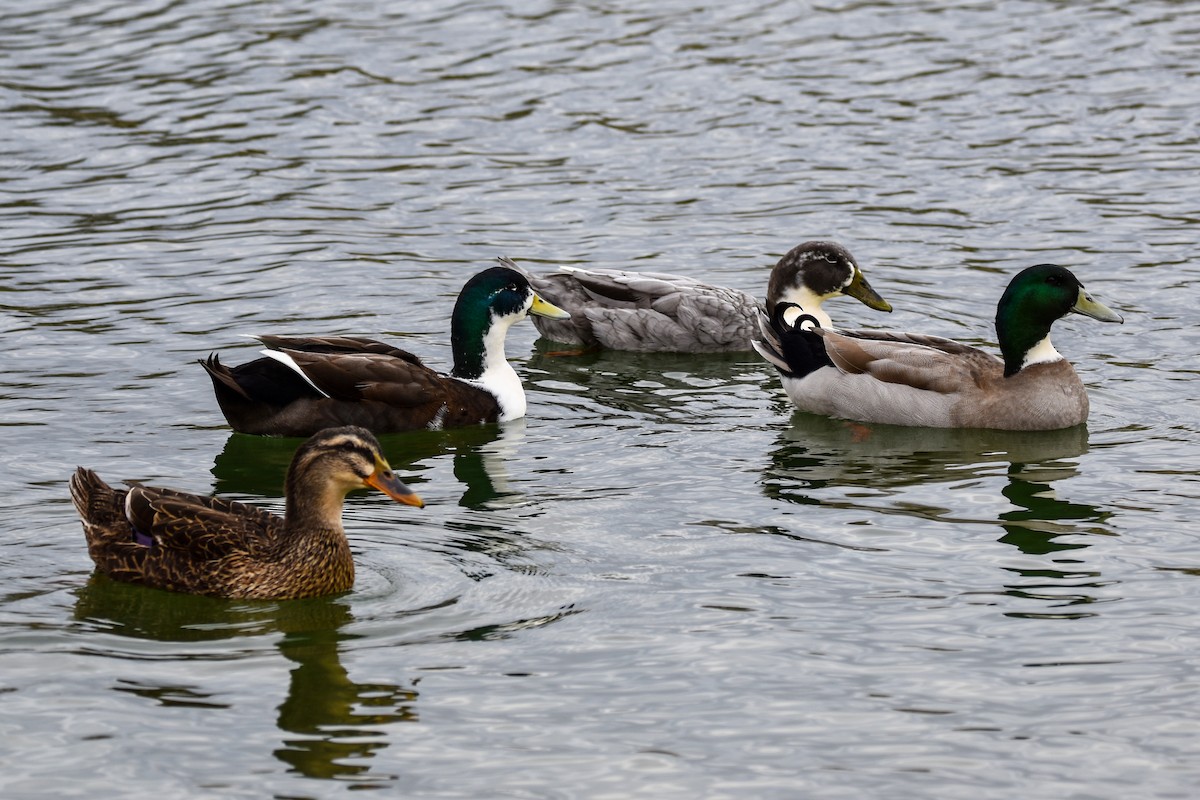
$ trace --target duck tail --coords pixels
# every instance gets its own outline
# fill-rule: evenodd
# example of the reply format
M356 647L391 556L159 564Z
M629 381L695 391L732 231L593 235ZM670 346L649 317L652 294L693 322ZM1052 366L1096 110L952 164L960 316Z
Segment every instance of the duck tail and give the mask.
M94 471L79 466L69 481L70 492L75 507L83 521L86 534L91 541L95 529L114 524L124 524L124 491L114 489L103 481Z
M790 375L791 371L782 352L782 347L777 334L772 328L770 319L760 311L757 320L761 338L751 340L752 347L769 363L785 375Z
M91 519L94 500L104 492L112 492L111 487L104 483L94 471L83 467L78 467L68 483L73 503L80 516L86 520Z
M229 368L220 362L216 352L209 354L208 359L198 359L198 363L204 368L212 380L215 389L219 398L225 390L231 391L245 400L253 400L239 384Z

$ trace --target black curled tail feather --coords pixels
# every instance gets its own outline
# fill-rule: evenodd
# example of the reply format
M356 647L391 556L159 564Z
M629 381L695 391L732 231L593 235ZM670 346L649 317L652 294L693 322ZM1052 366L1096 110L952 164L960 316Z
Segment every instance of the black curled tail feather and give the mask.
M209 355L207 359L198 359L198 363L204 368L213 382L214 388L218 395L223 391L232 392L247 400L251 399L244 390L237 382L229 369L219 361L218 355L214 352Z

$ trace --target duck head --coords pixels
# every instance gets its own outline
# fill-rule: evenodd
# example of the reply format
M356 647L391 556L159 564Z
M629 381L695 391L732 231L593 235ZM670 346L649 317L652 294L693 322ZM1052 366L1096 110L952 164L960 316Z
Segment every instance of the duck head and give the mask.
M1040 264L1022 270L1010 282L997 306L996 323L997 336L1005 364L1005 375L1010 377L1031 364L1062 359L1050 342L1050 330L1054 322L1071 313L1078 313L1105 322L1124 323L1121 316L1091 296L1080 281L1070 270L1056 264Z
M459 378L476 379L483 373L491 359L503 358L503 341L509 326L531 314L556 319L570 319L569 313L542 298L534 291L525 275L510 267L498 266L480 272L467 281L457 299L451 321L451 340L454 359L454 375Z
M288 504L286 518L290 521L301 519L321 527L340 527L341 508L346 493L357 489L374 488L400 503L423 508L423 500L397 477L384 457L378 441L369 431L354 425L321 430L304 442L294 455L286 477Z
M776 304L782 302L795 303L817 318L825 326L831 325L828 317L820 308L822 303L831 298L844 295L852 297L874 309L889 312L893 309L870 285L849 251L837 243L828 241L809 241L792 248L778 263L772 271L767 294L767 314L772 315Z

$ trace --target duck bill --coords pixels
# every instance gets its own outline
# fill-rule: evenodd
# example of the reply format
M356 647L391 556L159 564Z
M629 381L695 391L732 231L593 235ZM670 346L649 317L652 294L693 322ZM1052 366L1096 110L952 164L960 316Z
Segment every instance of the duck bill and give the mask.
M852 280L848 286L842 290L843 294L853 297L869 307L880 311L891 312L893 307L877 293L870 285L860 270L856 268Z
M1080 289L1076 302L1070 310L1075 313L1081 314L1104 322L1123 323L1123 318L1105 305L1091 297L1086 291Z
M565 320L571 317L570 313L547 301L535 294L529 313L547 318Z
M423 500L412 490L399 480L386 462L381 462L377 460L375 471L363 481L366 485L376 489L391 498L403 504L419 507L424 507Z

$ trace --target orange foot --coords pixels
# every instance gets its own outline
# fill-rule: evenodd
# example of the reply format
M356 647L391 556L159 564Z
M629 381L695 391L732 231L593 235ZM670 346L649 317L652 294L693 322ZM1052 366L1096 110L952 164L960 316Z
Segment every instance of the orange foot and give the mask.
M855 422L845 423L850 430L853 443L861 443L867 441L870 437L872 433L872 429L865 425Z

